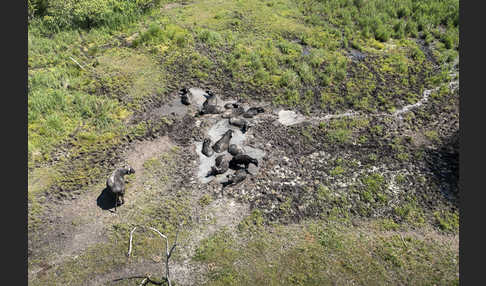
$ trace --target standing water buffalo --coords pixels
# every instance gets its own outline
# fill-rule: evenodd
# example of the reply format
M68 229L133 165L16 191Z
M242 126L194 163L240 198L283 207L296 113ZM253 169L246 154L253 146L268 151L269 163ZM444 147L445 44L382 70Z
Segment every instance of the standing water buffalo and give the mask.
M106 185L109 192L114 196L115 200L115 212L117 206L119 203L119 197L120 199L120 205L124 204L125 184L124 176L128 174L132 174L136 171L131 167L126 165L126 167L115 170L110 176L107 180Z

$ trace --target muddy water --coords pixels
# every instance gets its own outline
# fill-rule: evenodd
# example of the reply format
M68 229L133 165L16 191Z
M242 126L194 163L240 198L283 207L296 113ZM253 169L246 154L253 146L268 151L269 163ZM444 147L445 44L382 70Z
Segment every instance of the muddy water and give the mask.
M202 106L206 99L207 93L203 90L199 88L189 88L189 94L191 105L184 105L181 101L181 97L177 96L170 101L166 104L157 109L156 112L163 116L174 115L179 118L182 117L189 112L192 106L199 110L203 107Z
M228 129L233 129L233 136L230 141L230 144L234 144L241 145L245 139L245 137L240 130L233 126L229 125L229 119L222 119L215 123L208 131L207 136L212 140L211 144L215 144L224 134ZM205 156L202 152L202 142L195 142L196 151L199 156L199 167L197 175L201 182L206 183L214 179L214 176L206 177L211 168L215 163L215 158L220 155L226 154L231 156L227 151L219 153L214 152L214 154L210 157ZM226 178L221 178L231 173L227 173L217 176L219 180L220 179L225 179L222 181L226 181Z
M202 125L206 125L210 122L206 137L210 138L213 144L217 142L224 134L228 129L232 129L234 132L229 144L235 144L241 147L246 154L260 161L266 153L262 150L254 148L245 145L246 139L246 135L242 133L238 127L230 125L228 119L220 119L218 115L204 115L195 123L198 128ZM201 110L204 102L206 101L207 95L206 91L200 88L191 87L188 94L191 105L186 105L182 104L180 95L173 99L167 104L159 108L157 112L164 116L170 115L174 115L180 118L190 112L195 108ZM227 181L227 177L235 172L230 169L224 174L216 176L206 177L214 164L217 156L225 154L232 157L227 151L220 153L215 153L210 157L205 156L202 152L202 142L194 142L195 149L199 156L199 166L197 172L197 176L202 183L207 183L213 180L220 182ZM255 174L260 169L250 164L249 172ZM218 104L223 105L230 102L236 102L236 100L228 100L224 102L220 100ZM241 105L247 110L250 106L246 104Z
M189 89L190 95L191 105L195 105L196 107L201 108L203 104L206 100L207 93L202 89L200 88L191 88Z
M175 115L178 117L182 117L184 115L188 112L188 107L185 105L181 103L181 101L180 97L177 97L169 102L167 105L162 106L159 110L159 111L162 116Z
M320 123L320 121L328 120L333 118L350 117L358 116L360 114L358 112L348 111L338 114L330 114L323 117L307 117L297 112L290 110L280 110L278 113L278 122L286 126L288 126L304 122L310 122L316 124ZM387 113L375 114L381 116L393 116L397 117L401 119L401 115L414 109L428 102L431 93L439 89L438 87L432 89L424 90L422 97L419 101L413 104L407 105L398 110L391 114ZM455 58L453 66L450 75L452 79L449 83L449 88L452 90L459 88L459 81L457 77L456 65L459 63L459 58ZM355 50L353 50L351 54L358 57L364 55Z
M309 55L310 53L310 48L306 45L304 45L302 49L302 55L305 56Z
M425 90L423 93L423 97L419 101L414 104L409 105L405 106L401 109L394 112L393 115L397 116L398 115L402 114L420 106L424 104L424 103L428 101L430 95L433 90Z
M234 130L233 136L229 143L238 145L242 147L246 154L255 158L260 161L266 154L263 150L253 148L249 146L245 146L246 140L246 134L243 134L237 127L229 125L229 119L221 119L216 121L208 130L207 135L212 140L212 144L219 140L228 129ZM338 114L329 114L323 117L309 117L292 110L276 110L272 113L277 113L278 117L277 121L285 126L289 126L305 122L310 122L314 124L318 124L322 121L337 118L358 116L359 112L348 111ZM230 169L224 174L216 176L206 177L211 168L215 163L215 158L222 154L227 154L231 157L227 151L220 153L215 153L210 158L201 153L202 147L202 142L195 142L196 151L199 155L199 166L197 176L201 182L206 183L215 179L218 182L223 182L227 180L227 176L231 175L234 171ZM391 114L376 114L379 116L395 116L400 118L401 114L405 113L426 103L429 100L430 94L438 88L424 91L421 98L417 103L405 106ZM206 99L207 92L199 88L190 88L191 98L192 104L200 108ZM177 114L185 112L187 108L181 104L178 98L179 102L171 102L171 104L167 109ZM258 172L258 167L254 168L251 164L249 170L252 173ZM451 86L457 87L457 80L450 83ZM214 120L214 116L212 117L202 118L202 120ZM231 100L221 103L231 102L235 102ZM245 106L246 110L249 106Z
M229 144L232 144L241 145L246 138L245 134L244 134L240 131L238 127L229 124L229 120L227 119L221 119L216 123L209 129L207 134L208 136L212 141L214 143L220 139L225 133L227 130L232 129L234 132Z
M360 61L364 59L365 59L366 55L366 54L363 53L358 50L354 49L351 49L350 53L350 57L351 56L353 60Z
M307 119L305 116L298 113L294 111L288 110L282 110L278 112L278 121L282 124L286 126L290 126L296 124L306 121Z
M307 117L295 111L289 110L282 110L278 112L278 122L286 126L290 126L304 122L318 123L321 121L332 119L334 118L351 117L358 115L358 112L349 111L339 114L329 114L323 117Z

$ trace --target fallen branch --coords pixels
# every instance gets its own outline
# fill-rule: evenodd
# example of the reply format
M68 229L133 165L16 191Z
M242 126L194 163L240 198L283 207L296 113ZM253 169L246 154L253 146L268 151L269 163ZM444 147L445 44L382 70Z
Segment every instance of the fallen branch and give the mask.
M408 247L404 239L403 238L403 237L400 233L400 237L406 249L407 247L408 249Z
M161 233L156 229L152 227L149 228L154 231L160 235L160 236L166 240L166 279L168 283L169 286L171 286L170 276L169 267L169 260L172 254L172 252L175 248L177 244L178 230L177 231L173 246L171 248L169 252L169 242L167 236L166 236Z
M165 281L161 281L161 282L153 280L147 275L143 276L140 275L123 278L114 279L113 282L127 279L140 278L144 278L140 285L145 285L149 282L156 285L163 285L166 281L168 285L171 286L170 276L169 261L170 258L177 245L177 241L179 232L179 227L177 230L175 239L173 245L169 248L169 244L168 237L156 229L152 227L147 228L157 233L161 238L165 239L166 245L166 263L165 261L166 269L166 274ZM130 257L132 250L133 235L138 226L136 226L131 230L129 240L129 248L127 256ZM144 229L146 228L141 226L140 228Z
M166 280L160 281L154 280L148 275L134 275L136 276L125 277L112 280L112 282L117 282L125 280L135 279L140 278L144 278L141 283L140 285L147 285L149 282L155 285L162 285L166 283Z
M112 282L117 282L119 281L132 279L139 278L147 278L147 275L136 275L134 276L119 278L112 280Z
M101 79L101 77L98 73L93 67L89 66L86 63L84 66L82 65L72 57L70 56L69 58L81 68L82 70L90 72L98 79ZM89 70L85 69L85 67L89 67L91 69Z
M77 64L81 69L86 70L82 65L73 58L72 57L68 57Z
M132 247L132 241L133 233L136 229L138 227L134 227L132 231L130 233L129 248L129 250L127 255L129 258L131 253Z

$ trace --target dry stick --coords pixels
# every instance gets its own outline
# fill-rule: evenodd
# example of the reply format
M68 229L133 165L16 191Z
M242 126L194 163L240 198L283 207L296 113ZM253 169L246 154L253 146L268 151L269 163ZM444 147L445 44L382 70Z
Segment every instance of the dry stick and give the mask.
M141 284L141 285L145 285L149 282L156 285L163 285L164 283L164 281L157 281L153 280L149 277L146 275L136 275L134 276L119 278L111 281L113 282L117 282L119 281L132 279L139 278L143 278L145 279L141 282L145 281L145 284Z
M148 281L148 278L146 278L141 282L140 286L146 285Z
M83 66L76 61L73 57L70 57L71 61L72 60L79 66L84 70L85 70ZM87 66L91 68L94 73L96 73L96 70L92 67L91 67L86 64L84 65Z
M132 231L130 233L129 249L127 256L130 257L131 252L132 248L132 239L133 233L136 229L138 227L134 227Z
M168 283L169 286L171 286L169 267L169 260L173 252L177 245L177 240L179 231L179 227L177 230L176 235L174 242L169 252L168 240L167 236L166 236L156 229L152 227L148 228L152 230L158 234L163 238L165 239L166 243L166 278L165 278ZM149 277L145 276L132 276L134 277L123 278L117 279L112 281L117 281L126 279L137 278L144 278L145 283L150 282L154 284L160 285L164 282L159 282L151 280ZM129 250L127 256L130 257L131 252L132 248L133 234L137 227L134 227L130 233L129 246ZM143 281L141 285L145 285ZM140 227L143 228L145 227Z
M69 58L77 64L81 69L86 70L81 64L77 62L74 58L70 57Z
M90 72L91 71L94 74L97 79L100 79L101 77L98 73L94 68L89 66L86 64L84 65L91 68ZM73 61L82 69L86 71L87 71L81 64L72 57L68 57Z
M132 279L139 278L147 278L147 276L145 275L134 275L134 276L119 278L113 280L113 282L115 282L119 281Z
M176 246L176 242L174 242L174 244L169 253L168 242L169 244L168 240L167 236L166 236L161 233L156 229L152 227L149 227L149 228L157 233L166 240L166 278L169 286L171 286L169 268L169 261L172 251L175 247ZM177 235L176 238L177 240Z
M400 233L400 237L405 247L408 248L407 244L406 243L401 234Z

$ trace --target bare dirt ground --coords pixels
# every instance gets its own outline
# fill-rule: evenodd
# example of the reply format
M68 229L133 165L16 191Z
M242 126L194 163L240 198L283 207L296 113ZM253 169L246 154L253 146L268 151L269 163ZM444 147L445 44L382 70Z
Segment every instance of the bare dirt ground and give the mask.
M49 262L44 262L45 267L34 267L29 270L29 276L34 275L43 269L61 263L67 258L71 257L81 252L94 244L105 241L105 235L106 227L120 219L117 214L107 211L100 207L97 202L105 186L104 184L91 187L76 199L49 205L48 214L50 224L44 234L40 248L33 249L33 254L43 256L49 257ZM143 172L143 162L157 154L169 150L172 146L167 137L162 137L152 141L146 141L138 143L133 146L133 150L126 155L126 163L132 166L140 172ZM141 179L137 179L131 191L126 195L127 201L133 201L132 198L137 195L137 190L141 192Z

